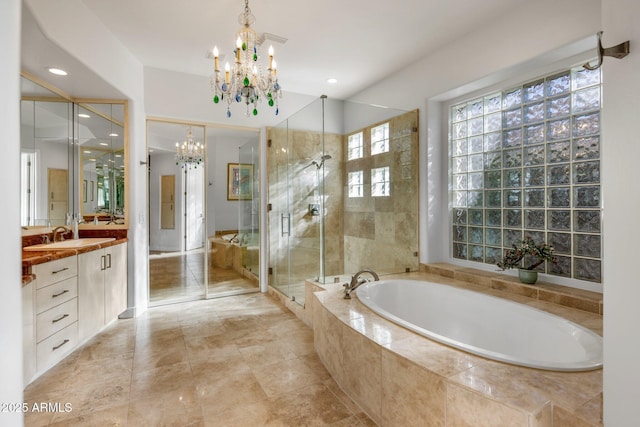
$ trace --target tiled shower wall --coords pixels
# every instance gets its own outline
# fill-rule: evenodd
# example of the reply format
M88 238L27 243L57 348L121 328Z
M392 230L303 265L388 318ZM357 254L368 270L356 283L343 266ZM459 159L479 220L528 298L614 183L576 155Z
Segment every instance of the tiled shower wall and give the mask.
M419 265L418 252L418 130L418 110L389 119L389 152L371 155L371 128L381 124L377 123L362 129L364 141L364 154L362 158L346 161L344 171L344 258L343 273L354 273L360 269L367 267L379 273L386 273L418 270ZM390 196L371 197L371 168L390 167ZM362 197L348 197L347 181L348 173L363 170L364 185ZM343 147L346 153L348 135L344 135Z
M411 271L418 271L418 134L417 130L418 114L417 109L388 120L390 127L389 152L370 156L370 129L378 123L362 129L365 136L364 158L346 162L347 135L329 134L314 131L273 128L269 130L268 139L270 143L267 159L270 203L275 207L269 214L270 265L276 275L287 271L286 264L290 262L290 283L299 282L319 275L320 243L320 217L309 214L309 205L318 202L319 197L324 201L325 221L325 276L355 273L358 269L369 267L380 273ZM371 169L384 166L390 166L391 191L389 196L372 198L370 189ZM347 197L347 177L349 171L364 170L364 196L356 199ZM291 219L290 237L283 237L279 208L289 196ZM331 156L319 171L311 162L318 161L324 153ZM324 181L324 195L318 183Z
M322 133L314 131L274 128L269 130L270 147L267 156L270 202L274 206L282 206L285 198L289 197L291 218L290 237L289 235L290 248L287 244L287 238L282 236L280 213L271 212L269 219L270 247L270 263L276 273L286 270L285 265L290 259L291 269L290 282L300 282L320 274L320 216L310 215L309 205L318 203L320 198L324 200L325 222L325 270L327 275L341 274L343 253L342 230L343 215L342 204L342 135L324 134L324 153ZM318 161L325 154L331 155L331 159L325 161L323 168L318 170L311 162ZM322 181L324 185L324 197L322 193Z

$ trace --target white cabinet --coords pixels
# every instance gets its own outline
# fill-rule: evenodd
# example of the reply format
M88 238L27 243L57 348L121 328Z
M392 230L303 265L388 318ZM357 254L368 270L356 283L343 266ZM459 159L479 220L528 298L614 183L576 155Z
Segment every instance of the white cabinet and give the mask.
M32 304L32 319L35 315L35 327L33 331L35 338L35 365L37 372L43 372L67 355L78 344L77 323L77 256L73 256L33 266L32 271L36 275L35 286L35 297L31 294Z
M105 296L105 323L108 323L127 309L127 243L119 244L105 249L105 253L108 267L105 271L105 280L104 284Z
M40 264L34 265L31 272L36 276L35 280L22 288L23 324L24 381L26 385L66 356L80 344L97 333L127 308L127 243L120 244Z
M81 342L98 332L105 325L104 310L104 271L106 262L103 249L100 249L78 255L78 271L79 287L78 292L79 302L78 306L79 332L79 340Z
M126 309L127 283L127 245L124 243L78 255L78 318L79 338L80 342L94 335Z
M23 374L24 384L28 384L34 376L36 372L35 337L35 324L34 305L35 285L33 281L22 287L23 342Z

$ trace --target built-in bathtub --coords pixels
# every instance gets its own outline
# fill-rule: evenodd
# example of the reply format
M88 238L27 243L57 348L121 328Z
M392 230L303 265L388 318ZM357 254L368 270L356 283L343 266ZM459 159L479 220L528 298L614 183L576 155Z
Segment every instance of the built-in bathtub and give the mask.
M307 308L304 320L314 328L314 344L320 360L340 387L378 426L401 426L548 427L602 427L602 369L561 372L525 367L488 359L420 335L381 316L362 303L356 289L352 299L344 299L343 283L327 283L307 282ZM423 272L395 276L425 282L436 282L448 287L473 291L474 296L494 295L560 315L596 332L602 331L602 317L596 312L571 308L578 300L562 299L557 305L530 294L533 288L545 293L543 298L563 290L557 287L544 285L533 287L514 282L510 288L501 276L494 277L492 283L483 272L474 277L479 283ZM587 303L593 296L580 294ZM468 279L472 274L468 269L463 276ZM579 305L592 308L588 303Z
M456 348L491 359L521 366L558 371L584 371L602 368L602 338L593 332L566 319L526 305L460 288L430 282L411 280L384 280L364 284L355 291L360 301L372 310L383 317L421 335Z
M246 258L250 255L256 257L259 250L257 243L248 241L246 234L240 233L217 235L209 238L209 254L211 266L228 269L232 269L241 274L243 274Z

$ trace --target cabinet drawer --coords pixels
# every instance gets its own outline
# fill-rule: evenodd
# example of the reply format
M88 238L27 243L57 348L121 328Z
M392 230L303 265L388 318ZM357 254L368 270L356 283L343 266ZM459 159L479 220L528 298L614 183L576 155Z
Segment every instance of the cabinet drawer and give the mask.
M39 314L55 306L68 301L77 297L77 276L75 276L36 290L36 314Z
M59 361L73 350L77 346L78 334L77 322L75 322L60 331L37 344L36 349L36 366L38 371L42 372L50 367Z
M77 297L62 304L56 306L36 316L36 342L39 342L48 337L54 334L72 323L77 322Z
M41 264L33 265L32 272L36 275L37 283L37 289L68 278L77 275L77 256L72 256Z

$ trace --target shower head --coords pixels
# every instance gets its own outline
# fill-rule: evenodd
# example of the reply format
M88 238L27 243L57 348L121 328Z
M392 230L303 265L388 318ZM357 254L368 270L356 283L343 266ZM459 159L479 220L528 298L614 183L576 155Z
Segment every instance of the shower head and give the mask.
M322 167L326 159L327 160L328 160L332 158L332 156L327 154L328 155L323 155L320 159L319 163L314 160L312 163L314 165L319 169Z
M305 169L313 165L315 165L317 169L320 169L323 165L326 159L327 160L328 160L332 158L332 156L327 154L328 155L323 155L318 161L314 160L309 164L302 169Z

